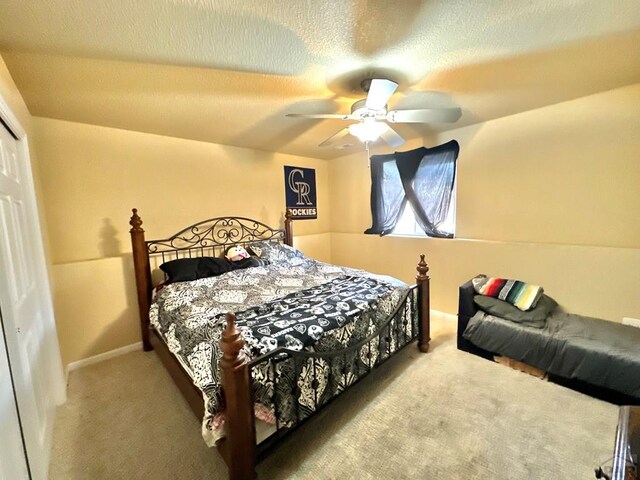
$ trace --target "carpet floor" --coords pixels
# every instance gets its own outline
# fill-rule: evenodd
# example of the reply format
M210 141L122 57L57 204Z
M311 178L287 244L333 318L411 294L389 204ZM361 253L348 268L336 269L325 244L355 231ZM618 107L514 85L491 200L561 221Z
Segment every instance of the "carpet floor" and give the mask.
M434 318L431 353L423 355L412 344L286 439L258 467L259 479L499 479L572 480L593 478L593 468L611 456L617 420L617 407L455 349L455 325L451 320ZM226 467L216 451L206 447L200 435L200 425L154 353L134 352L71 372L69 380L68 401L57 410L50 479L226 479Z

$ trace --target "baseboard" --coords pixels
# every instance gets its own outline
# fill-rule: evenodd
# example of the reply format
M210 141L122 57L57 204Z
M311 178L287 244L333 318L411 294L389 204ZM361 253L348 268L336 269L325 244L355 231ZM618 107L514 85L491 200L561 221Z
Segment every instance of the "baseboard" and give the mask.
M90 357L69 363L65 369L65 373L68 380L69 371L70 372L89 365L93 364L131 352L142 349L142 342L136 342L136 343L125 346L109 351ZM455 321L458 317L456 315L432 309L430 311L432 316L439 316L444 319L451 321Z
M86 366L101 362L130 352L142 349L142 342L136 342L136 343L128 345L112 350L90 357L69 363L65 368L65 372L67 380L70 372Z

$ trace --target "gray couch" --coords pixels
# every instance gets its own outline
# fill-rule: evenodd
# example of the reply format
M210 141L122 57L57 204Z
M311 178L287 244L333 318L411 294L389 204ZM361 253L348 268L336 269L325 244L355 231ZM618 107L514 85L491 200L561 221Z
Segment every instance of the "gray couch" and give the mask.
M498 354L530 365L546 372L550 380L607 401L618 404L640 405L640 329L602 320L577 315L567 314L558 309L550 314L544 328L533 328L504 319L479 313L474 300L476 293L470 280L459 288L459 301L457 343L459 349L491 360Z

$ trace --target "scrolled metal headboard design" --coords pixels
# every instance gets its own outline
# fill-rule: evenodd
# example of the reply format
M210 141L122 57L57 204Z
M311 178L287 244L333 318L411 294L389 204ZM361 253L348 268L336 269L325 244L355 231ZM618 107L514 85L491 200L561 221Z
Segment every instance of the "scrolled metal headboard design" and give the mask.
M129 223L132 227L130 231L140 320L143 345L145 351L152 349L149 334L149 311L153 289L151 260L153 257L153 269L166 261L186 257L211 255L217 256L228 246L235 244L245 245L253 241L266 240L275 240L293 247L292 215L288 209L285 214L284 229L276 229L256 220L243 217L216 217L196 223L165 239L146 241L142 220L138 214L138 210L134 208Z
M194 249L223 247L234 244L246 244L253 241L266 240L274 240L282 242L286 240L286 229L275 229L255 220L243 217L218 217L196 223L165 239L146 241L148 253L152 254L180 250L190 250Z

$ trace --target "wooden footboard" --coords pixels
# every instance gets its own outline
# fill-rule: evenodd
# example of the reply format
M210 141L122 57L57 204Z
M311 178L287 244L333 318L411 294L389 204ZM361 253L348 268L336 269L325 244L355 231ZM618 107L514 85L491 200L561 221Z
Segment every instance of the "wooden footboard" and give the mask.
M346 358L348 349L355 351L368 343L387 341L389 350L386 355L381 355L382 360L359 366L357 380L363 377L401 348L417 338L419 351L428 352L430 338L430 284L429 269L423 253L417 266L416 284L411 287L401 303L378 330L357 344L338 352L304 352L276 351L251 361L243 352L244 341L235 325L235 315L229 311L226 317L227 325L220 341L223 357L220 362L226 419L226 436L217 446L229 468L229 475L232 480L255 479L255 466L261 453L311 415L293 422L293 427L277 428L277 434L256 447L252 370L289 358L297 365L319 358L330 364L331 371L347 368L346 360L340 365L341 357ZM225 247L234 244L242 245L257 240L274 240L293 246L292 219L287 210L283 229L274 229L254 220L237 217L219 217L195 224L166 239L146 241L141 219L135 208L130 220L132 247L143 348L150 351L156 343L158 355L197 416L204 411L197 404L199 392L189 376L158 335L150 331L149 312L153 290L151 257L162 262L178 258L209 255L218 256ZM343 390L339 391L329 399L315 400L314 415ZM391 351L392 338L394 338L396 349ZM276 399L275 417L279 418Z
M235 325L235 315L229 311L226 316L227 325L220 341L223 357L219 363L222 375L222 381L226 418L226 437L221 445L224 451L231 480L249 480L256 477L255 468L255 423L251 382L249 371L249 359L242 350L245 343Z
M275 362L292 361L295 366L289 374L292 378L298 378L303 368L313 366L313 383L316 389L320 379L316 374L316 365L319 360L328 366L330 384L333 371L345 373L345 369L355 367L346 361L349 352L358 352L368 347L369 364L358 368L365 371L357 373L356 380L349 387L361 379L417 337L419 350L424 353L428 352L430 337L429 284L428 267L423 253L417 267L417 283L411 287L400 303L378 330L357 343L339 351L325 352L289 351L285 349L279 349L251 361L242 351L244 344L235 326L235 315L230 312L226 315L227 326L220 343L225 354L219 365L223 371L222 384L225 398L227 429L222 445L227 458L230 480L255 479L255 466L259 457L281 438L289 433L330 403L340 392L323 402L318 401L317 394L313 402L313 413L305 418L300 417L298 404L295 419L288 425L281 425L277 395L274 391L271 402L276 418L276 432L256 447L254 407L255 398L252 392L252 370L262 367L274 372L268 377L276 376ZM380 359L371 360L371 345L382 345L384 340L389 349L388 353L380 352ZM394 335L397 349L391 352L391 340Z

